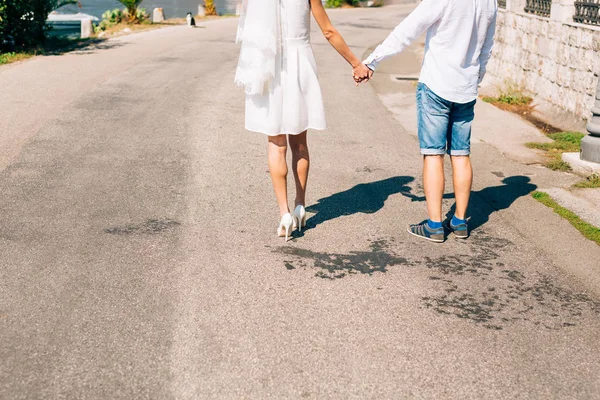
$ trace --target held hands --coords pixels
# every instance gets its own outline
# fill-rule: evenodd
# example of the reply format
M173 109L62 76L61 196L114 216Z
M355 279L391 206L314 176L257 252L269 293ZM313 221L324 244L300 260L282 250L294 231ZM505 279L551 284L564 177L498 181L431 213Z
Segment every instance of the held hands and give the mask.
M364 64L361 64L355 67L354 67L352 72L353 74L353 78L357 87L361 83L365 83L369 81L372 77L374 73L374 71L369 68Z

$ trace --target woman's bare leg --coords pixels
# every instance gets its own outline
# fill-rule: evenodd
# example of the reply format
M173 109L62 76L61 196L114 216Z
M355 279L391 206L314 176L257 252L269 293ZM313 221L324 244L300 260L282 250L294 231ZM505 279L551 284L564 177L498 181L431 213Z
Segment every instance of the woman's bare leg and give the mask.
M296 191L295 205L305 205L306 189L310 164L309 152L307 142L307 132L305 131L300 134L289 136L289 142L292 153L292 167L295 179Z
M286 159L287 147L287 140L286 135L280 135L276 136L269 136L268 145L268 165L277 201L280 209L280 214L283 215L289 212L287 194L287 174L288 172Z

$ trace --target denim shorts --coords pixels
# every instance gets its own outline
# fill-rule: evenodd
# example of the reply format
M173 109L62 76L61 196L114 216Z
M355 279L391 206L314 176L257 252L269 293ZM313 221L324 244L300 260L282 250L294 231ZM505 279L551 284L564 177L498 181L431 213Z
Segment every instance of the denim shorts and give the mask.
M447 153L453 156L465 156L470 155L471 128L474 117L474 108L476 100L463 104L448 101L438 96L424 84L420 82L417 88L417 102L418 134L420 143L421 155L442 155Z

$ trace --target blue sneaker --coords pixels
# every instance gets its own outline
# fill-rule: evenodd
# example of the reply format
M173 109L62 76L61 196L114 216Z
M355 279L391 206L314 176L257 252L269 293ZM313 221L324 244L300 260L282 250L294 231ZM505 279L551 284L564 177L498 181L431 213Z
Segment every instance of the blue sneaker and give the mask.
M445 241L445 232L443 227L436 229L430 228L426 220L418 224L409 225L408 229L408 233L421 238L434 242L441 243Z
M455 237L461 239L465 239L469 237L469 231L467 223L460 223L456 225L453 225L451 220L449 220L445 222L445 226L448 231L454 233Z

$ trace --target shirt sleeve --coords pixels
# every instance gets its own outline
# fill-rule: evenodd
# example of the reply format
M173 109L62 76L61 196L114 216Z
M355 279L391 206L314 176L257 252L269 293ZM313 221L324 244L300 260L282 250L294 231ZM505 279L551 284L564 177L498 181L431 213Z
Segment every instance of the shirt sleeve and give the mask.
M494 38L496 27L497 14L494 14L491 24L488 28L486 36L481 52L479 61L480 63L479 79L478 83L481 83L485 77L487 65L492 53L494 42Z
M375 70L380 62L384 59L402 52L408 46L441 18L444 12L447 2L438 0L423 0L415 10L404 20L400 23L382 44L375 49L375 50L363 63L367 65L371 70Z

